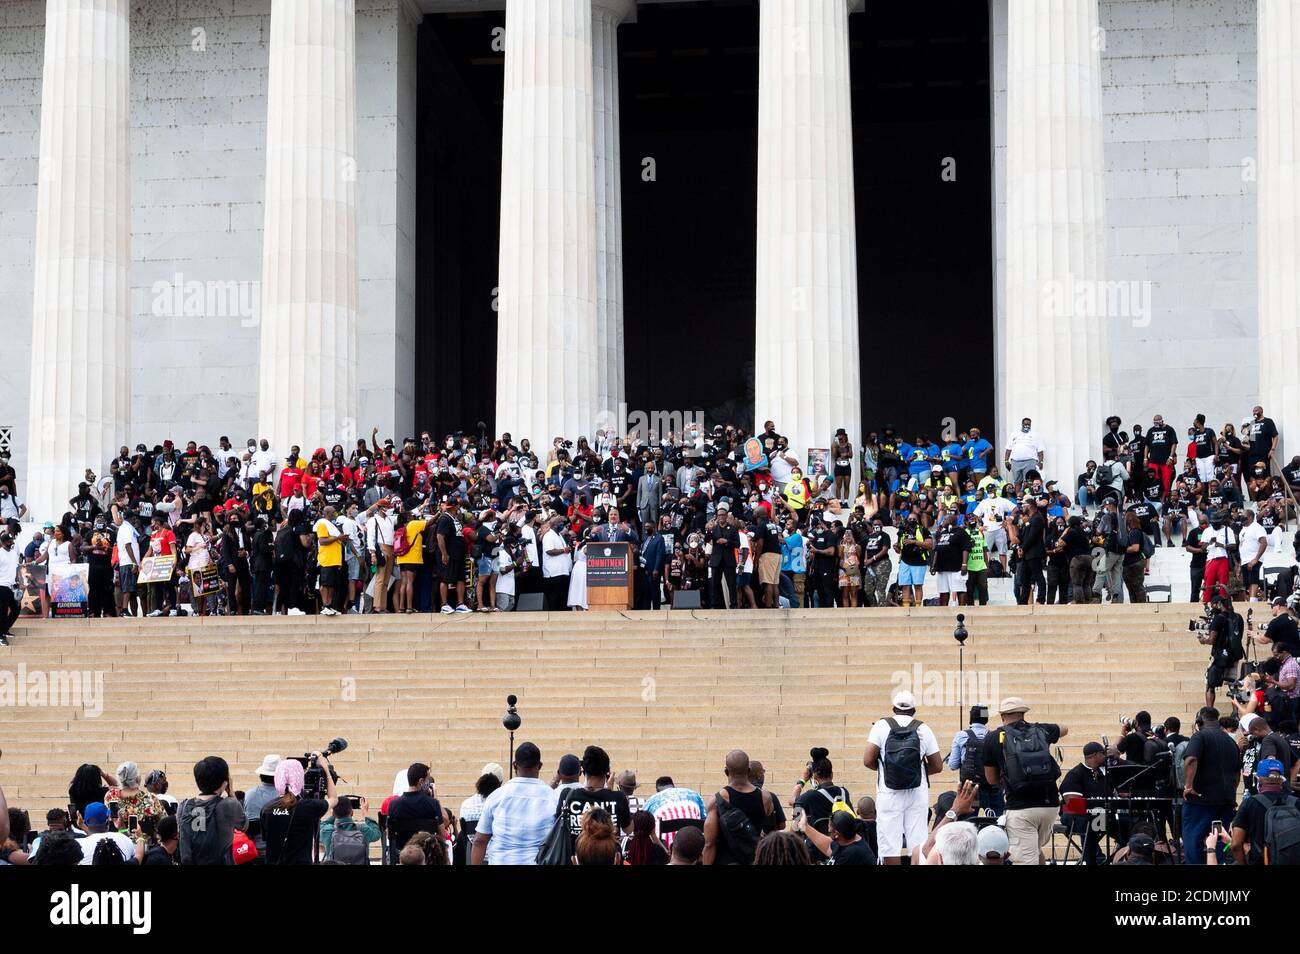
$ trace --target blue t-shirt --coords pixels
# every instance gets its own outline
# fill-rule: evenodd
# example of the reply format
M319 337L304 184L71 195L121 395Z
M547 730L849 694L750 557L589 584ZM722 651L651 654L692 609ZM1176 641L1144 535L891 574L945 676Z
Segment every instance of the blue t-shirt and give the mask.
M905 459L908 463L908 473L915 475L928 475L932 466L931 459L940 457L940 449L935 443L928 445L906 445L908 453Z
M802 536L798 532L782 540L782 561L781 568L783 572L798 573L805 572L805 548Z
M992 444L982 437L977 440L969 440L962 446L962 454L969 463L972 473L987 473L987 452L992 449Z
M970 492L963 495L961 499L965 502L965 513L970 513L974 511L979 501L979 496L977 492Z
M962 456L963 446L956 443L951 443L943 447L941 454L943 469L947 472L956 472L961 461Z

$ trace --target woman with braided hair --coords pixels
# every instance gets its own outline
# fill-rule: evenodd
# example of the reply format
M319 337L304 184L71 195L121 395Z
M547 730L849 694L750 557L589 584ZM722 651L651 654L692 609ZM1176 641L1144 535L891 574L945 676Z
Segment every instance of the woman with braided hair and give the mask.
M809 853L803 841L798 835L784 831L773 831L763 837L759 843L753 863L755 865L812 865Z

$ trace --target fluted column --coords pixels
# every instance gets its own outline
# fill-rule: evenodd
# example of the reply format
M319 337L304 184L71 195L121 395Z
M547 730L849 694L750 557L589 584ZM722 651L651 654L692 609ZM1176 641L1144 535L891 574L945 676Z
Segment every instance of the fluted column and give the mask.
M129 0L47 0L41 106L29 416L30 454L24 496L33 518L59 520L87 466L101 473L127 439L130 420L130 329L129 314L130 214L128 161L129 97Z
M266 187L264 212L259 432L279 452L294 444L309 448L347 442L357 431L358 384L357 380L356 97L354 0L273 0L270 17Z
M1279 450L1286 446L1288 456L1300 449L1300 241L1300 13L1300 0L1259 0L1257 21L1258 101L1258 143L1257 234L1259 298L1260 402L1266 414L1274 419L1280 433ZM1289 459L1278 454L1279 462Z
M549 447L553 436L591 435L598 410L595 145L594 138L591 0L508 0L505 41L496 420L496 432L509 431L513 438L530 437L535 447Z
M1046 473L1070 486L1089 458L1100 452L1095 443L1110 410L1110 321L1105 290L1103 148L1100 51L1097 0L1009 0L1006 255L1006 314L1001 358L1006 382L998 423L1000 461L1006 437L1027 416L1044 443Z
M808 447L829 447L836 428L845 427L852 442L861 443L858 326L858 305L848 17L857 0L760 0L755 408L756 431L770 418L802 461Z
M595 208L597 300L596 322L597 350L597 401L599 410L617 414L620 404L625 400L624 367L621 168L619 115L618 26L634 9L634 0L592 0L592 38L596 204Z

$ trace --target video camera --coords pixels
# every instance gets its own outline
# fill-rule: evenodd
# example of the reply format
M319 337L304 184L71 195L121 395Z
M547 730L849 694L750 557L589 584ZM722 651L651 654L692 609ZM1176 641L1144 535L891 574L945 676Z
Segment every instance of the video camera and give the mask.
M325 770L309 751L299 760L304 768L304 777L303 798L324 799L327 791L325 776ZM346 750L348 746L347 740L341 737L336 737L321 750L321 754L328 758L339 752ZM329 768L331 780L336 782L340 779L332 764Z

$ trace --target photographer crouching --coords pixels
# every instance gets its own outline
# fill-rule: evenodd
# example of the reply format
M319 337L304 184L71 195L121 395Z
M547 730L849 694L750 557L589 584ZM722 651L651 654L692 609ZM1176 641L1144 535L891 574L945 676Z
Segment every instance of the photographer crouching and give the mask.
M1206 672L1205 705L1212 708L1215 704L1216 693L1219 686L1237 681L1236 667L1244 657L1242 638L1245 624L1241 616L1232 609L1232 604L1225 588L1216 585L1202 619L1189 621L1189 631L1196 632L1198 642L1211 647L1211 658Z

